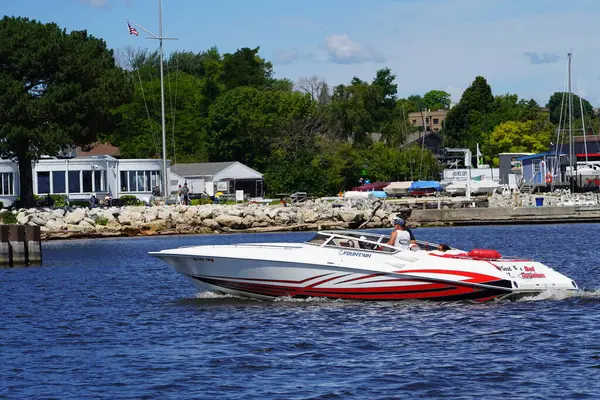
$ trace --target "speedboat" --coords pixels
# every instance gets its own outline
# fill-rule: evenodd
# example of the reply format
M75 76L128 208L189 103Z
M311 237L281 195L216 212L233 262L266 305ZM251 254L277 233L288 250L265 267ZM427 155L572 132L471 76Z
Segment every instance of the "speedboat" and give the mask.
M503 257L497 250L475 249L468 252L456 249L439 251L437 244L419 241L408 250L386 245L389 235L359 231L320 231L305 243L263 243L191 246L148 253L170 264L200 290L208 290L261 299L271 299L288 296L294 298L322 297L339 299L382 300L421 299L446 301L455 300L468 300L483 301L497 299L515 299L520 297L536 295L546 290L578 290L577 284L566 276L541 263L526 259Z

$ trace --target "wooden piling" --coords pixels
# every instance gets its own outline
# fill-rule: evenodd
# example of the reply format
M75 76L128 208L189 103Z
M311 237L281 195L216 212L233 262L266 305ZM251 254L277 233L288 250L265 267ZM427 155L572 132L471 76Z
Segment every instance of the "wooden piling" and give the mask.
M9 241L9 229L10 225L6 225L2 224L4 225L0 225L0 267L8 267L12 265L12 254Z
M42 260L41 249L41 231L39 226L3 225L0 225L0 267L6 267L32 265L41 265Z
M41 230L39 226L34 226L26 225L25 227L24 225L25 233L26 255L27 259L27 265L42 265L41 240Z
M27 265L27 255L25 239L25 230L23 226L19 225L9 225L9 242L11 249L12 257L12 261L11 266L22 266Z

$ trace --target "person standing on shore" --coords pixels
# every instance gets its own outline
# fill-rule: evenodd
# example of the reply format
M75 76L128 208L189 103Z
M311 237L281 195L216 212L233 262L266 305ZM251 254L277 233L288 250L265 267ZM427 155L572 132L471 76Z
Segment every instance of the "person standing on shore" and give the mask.
M181 191L182 204L185 205L189 205L189 189L187 185L187 182L184 182L184 184L180 191Z

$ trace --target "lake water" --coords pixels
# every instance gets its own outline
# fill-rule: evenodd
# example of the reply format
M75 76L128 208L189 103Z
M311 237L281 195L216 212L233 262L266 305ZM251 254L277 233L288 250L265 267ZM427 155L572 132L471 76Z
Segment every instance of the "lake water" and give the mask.
M194 244L246 242L305 241L312 233L258 234L159 237L48 242L43 244L44 267L0 269L0 398L135 399L147 398L256 399L521 398L598 398L600 391L600 224L595 224L426 228L414 230L418 239L449 243L464 250L476 247L496 248L503 254L532 257L555 268L574 279L586 291L569 297L558 295L514 302L467 303L406 302L366 302L319 300L289 300L266 302L198 292L169 266L147 255L148 251Z

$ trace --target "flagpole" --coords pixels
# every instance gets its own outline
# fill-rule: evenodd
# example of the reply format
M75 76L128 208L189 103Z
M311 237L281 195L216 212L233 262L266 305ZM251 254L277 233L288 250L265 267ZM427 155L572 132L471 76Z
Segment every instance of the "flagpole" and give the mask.
M165 203L166 205L166 200L169 194L168 187L168 182L166 158L167 149L166 148L166 134L165 111L164 84L163 59L163 45L162 22L162 0L158 0L159 14L159 30L160 64L160 72L161 94L161 108L162 130L162 145L163 167L163 183Z
M154 39L159 40L159 51L160 73L161 101L161 115L162 137L162 147L163 181L163 195L166 201L169 194L169 190L166 159L167 155L166 142L166 132L165 109L164 84L164 74L163 59L164 55L163 40L178 40L174 38L163 37L162 26L162 0L158 0L159 16L159 36L156 35L142 26L130 20L126 19L128 23L133 24L152 36L147 39Z

